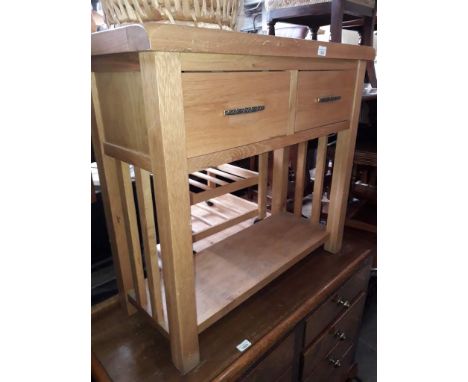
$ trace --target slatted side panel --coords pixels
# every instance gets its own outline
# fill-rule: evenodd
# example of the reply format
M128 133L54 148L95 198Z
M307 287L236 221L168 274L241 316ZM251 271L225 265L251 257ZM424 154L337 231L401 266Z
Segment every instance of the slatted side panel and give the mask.
M323 191L327 167L327 150L328 136L319 137L318 141L316 159L315 174L312 203L311 223L315 224L319 223L321 214L322 206Z
M258 172L259 176L258 183L258 189L257 200L259 212L259 219L265 219L267 212L267 201L268 179L268 168L269 152L258 155Z
M327 163L327 135L318 139L300 143L289 147L289 154L286 158L285 151L276 151L277 159L274 163L273 176L273 193L278 199L272 202L275 207L273 211L287 210L288 212L292 212L297 216L311 216L311 222L315 224L319 223L322 206L322 200L324 196L324 189L328 168ZM291 171L294 175L294 190L288 188L290 184L289 175ZM303 213L303 205L309 204L309 211L306 209ZM313 182L313 190L308 186Z
M151 184L151 174L144 170L121 161L116 161L119 189L122 196L122 207L128 241L128 250L132 271L134 290L129 292L130 301L149 313L156 323L162 327L167 328L164 303L165 299L163 295L161 269L157 249L157 235L154 211L154 202Z
M147 298L142 258L140 241L138 227L132 183L130 173L130 169L128 164L120 161L116 161L119 188L122 196L122 206L128 242L128 248L132 270L133 282L135 289L135 295L137 303L141 306L145 306L147 302Z
M137 195L138 208L140 221L141 235L143 242L143 250L145 265L147 276L147 281L151 306L152 318L162 326L165 325L161 285L161 276L158 262L157 245L157 240L154 213L153 212L153 202L151 186L151 177L149 172L136 167L134 168L135 176L135 183Z
M290 147L284 147L273 151L273 163L272 186L272 198L271 211L272 215L280 213L286 210L287 195L288 187L289 156Z
M305 177L311 175L306 174L307 156L307 150L308 142L302 142L297 145L297 159L295 173L295 182L294 205L294 214L299 217L302 216L302 211L304 191L305 181Z

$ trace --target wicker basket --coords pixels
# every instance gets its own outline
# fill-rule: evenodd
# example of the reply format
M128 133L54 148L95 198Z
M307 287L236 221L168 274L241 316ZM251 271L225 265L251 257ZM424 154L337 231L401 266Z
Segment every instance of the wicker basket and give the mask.
M176 24L191 25L199 27L218 27L221 29L234 29L237 19L240 0L101 0L106 20L109 25L115 25L129 23L142 23L152 21L156 21Z

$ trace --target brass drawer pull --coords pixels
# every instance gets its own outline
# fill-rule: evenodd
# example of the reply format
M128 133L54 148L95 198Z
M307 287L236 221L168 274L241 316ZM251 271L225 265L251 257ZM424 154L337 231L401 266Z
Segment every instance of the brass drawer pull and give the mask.
M257 105L255 106L246 107L242 108L239 108L224 110L224 116L228 116L235 115L251 113L257 112L265 110L265 106L263 105Z
M346 335L343 331L337 330L339 331L336 331L334 335L337 339L341 341L345 341L347 339Z
M339 96L325 96L323 97L317 97L316 100L317 103L323 103L334 102L339 100L343 97Z
M342 306L346 308L349 308L351 305L349 301L350 300L345 300L341 297L338 296L336 300L336 302L337 304Z
M332 357L331 356L328 360L330 364L334 366L336 368L342 367L341 366L341 361L339 359L335 359Z

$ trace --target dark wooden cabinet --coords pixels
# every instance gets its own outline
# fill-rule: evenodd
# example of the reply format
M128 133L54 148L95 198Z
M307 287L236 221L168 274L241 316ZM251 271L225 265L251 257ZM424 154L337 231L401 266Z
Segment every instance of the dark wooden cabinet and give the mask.
M279 381L292 381L293 367L295 352L295 336L293 332L284 339L255 366L240 380L243 382Z
M278 342L276 346L250 369L240 380L244 382L281 381L344 381L348 376L348 372L353 364L354 347L365 302L368 281L370 270L370 264L367 260L360 269L334 291L330 295L327 299L300 322L296 326L294 330L284 339Z

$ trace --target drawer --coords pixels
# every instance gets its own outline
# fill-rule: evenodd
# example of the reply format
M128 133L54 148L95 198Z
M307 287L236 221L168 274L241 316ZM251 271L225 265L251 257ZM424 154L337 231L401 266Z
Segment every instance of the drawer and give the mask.
M306 329L304 346L307 347L341 314L349 308L349 304L357 297L359 293L367 289L368 280L370 269L368 265L366 265L357 272L331 295L323 304L318 307L306 321Z
M186 147L188 157L192 157L215 152L261 141L286 134L289 116L289 97L290 77L288 72L230 72L226 73L182 73L184 109L184 116L186 128Z
M302 380L306 382L345 382L347 379L348 373L353 362L354 349L352 345L340 353L334 350L327 355L317 366L310 375L304 376ZM332 359L336 363L332 364Z
M352 108L354 84L356 76L355 71L315 71L311 72L301 71L298 75L296 115L295 124L295 131L305 130L324 125L342 121L349 120Z
M352 305L350 309L337 319L305 352L303 356L303 376L309 376L315 368L327 355L333 348L336 353L341 354L352 345L358 330L361 316L365 301L366 293L361 293L357 299Z
M292 373L292 367L294 356L294 350L295 338L294 333L291 333L264 358L245 375L240 381L249 382L257 381L256 382L273 381L280 380L278 381L286 380L284 374L287 374L290 367Z

